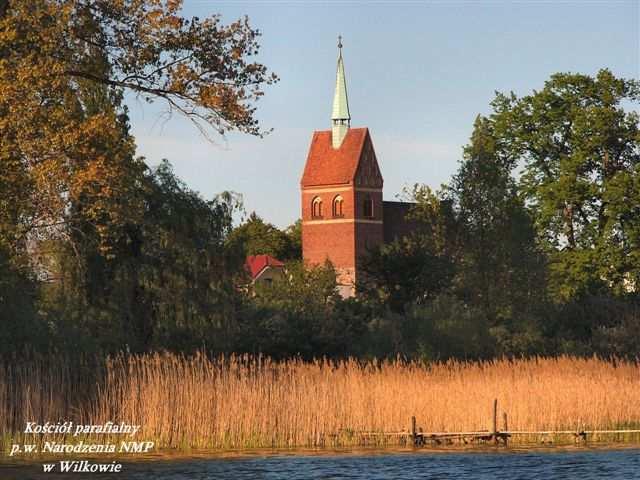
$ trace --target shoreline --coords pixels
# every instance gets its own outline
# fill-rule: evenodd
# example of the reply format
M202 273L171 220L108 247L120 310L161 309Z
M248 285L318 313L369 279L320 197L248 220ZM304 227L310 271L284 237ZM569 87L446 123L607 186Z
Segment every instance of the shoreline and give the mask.
M388 446L312 448L307 447L285 448L258 448L219 450L193 450L189 451L171 450L163 450L155 453L126 456L111 456L82 455L82 460L106 462L118 461L124 464L151 462L176 462L206 460L228 460L252 458L281 457L356 457L398 455L417 455L496 454L561 453L640 450L640 442L593 442L586 444L543 444L517 444L512 446L478 445L455 445L410 447ZM42 462L56 462L62 460L80 460L74 456L32 455L28 458L22 457L11 457L3 453L0 457L0 468L6 468L33 465Z

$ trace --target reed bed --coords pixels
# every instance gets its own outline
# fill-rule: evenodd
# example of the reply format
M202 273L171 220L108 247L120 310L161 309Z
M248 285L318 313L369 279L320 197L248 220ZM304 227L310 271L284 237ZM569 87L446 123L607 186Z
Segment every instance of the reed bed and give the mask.
M264 357L235 356L212 359L203 354L187 357L164 353L139 356L120 356L106 360L92 380L74 375L74 363L38 360L28 365L16 363L0 365L0 425L4 450L21 435L26 421L69 421L99 424L109 421L142 425L138 439L156 441L156 448L203 449L355 445L365 440L358 432L383 432L408 430L412 415L427 432L491 430L492 399L498 398L500 412L508 412L510 430L558 430L635 428L640 422L640 367L634 362L566 357L517 360L502 359L480 362L453 361L428 364L401 361L361 362L356 360L303 362L299 360L276 362Z

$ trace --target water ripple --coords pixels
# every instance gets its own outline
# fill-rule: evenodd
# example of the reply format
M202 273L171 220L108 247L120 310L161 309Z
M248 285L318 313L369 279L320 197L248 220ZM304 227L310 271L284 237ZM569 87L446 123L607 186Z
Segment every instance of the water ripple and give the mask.
M425 479L429 480L468 479L488 480L508 476L509 480L550 479L564 480L574 479L585 480L600 479L623 480L640 478L640 450L586 450L580 451L538 452L448 453L421 452L366 455L328 455L324 456L294 455L224 458L204 458L130 463L124 464L122 473L97 475L102 480L204 480L231 479L238 480L253 479L278 480L283 479L352 480ZM96 475L69 474L44 474L38 471L39 465L6 465L0 465L0 480L50 480L96 478Z

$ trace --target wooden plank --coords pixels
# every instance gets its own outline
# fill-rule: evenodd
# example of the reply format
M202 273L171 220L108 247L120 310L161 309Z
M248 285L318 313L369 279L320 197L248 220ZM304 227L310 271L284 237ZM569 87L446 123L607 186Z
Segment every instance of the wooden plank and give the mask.
M440 437L463 436L484 436L491 435L495 433L509 435L545 435L564 434L569 435L592 434L613 434L636 433L640 433L640 429L633 429L631 430L586 430L582 431L568 430L562 430L556 431L552 430L538 431L520 430L491 432L486 430L451 432L409 432L405 431L387 432L348 432L354 435L373 436L407 436ZM338 433L330 435L340 435Z
M635 429L637 430L584 430L583 433L592 434L613 433L640 433L640 429Z
M593 434L605 434L640 433L640 430L587 430L583 431L567 430L554 431L550 430L542 431L535 431L515 430L513 431L500 431L496 433L515 435L541 435L564 434L578 434L582 433ZM446 432L416 432L416 436L420 435L425 436L449 436L454 435L461 436L475 436L490 435L494 433L487 430L480 430L478 431ZM394 436L411 435L411 432L402 431L397 432L352 432L353 434L362 435L385 435Z

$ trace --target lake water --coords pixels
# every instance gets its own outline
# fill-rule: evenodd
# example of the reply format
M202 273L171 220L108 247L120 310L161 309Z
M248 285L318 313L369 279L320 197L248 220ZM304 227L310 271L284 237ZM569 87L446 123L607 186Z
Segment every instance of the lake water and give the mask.
M269 479L414 479L493 479L505 476L510 480L539 479L577 479L581 480L600 479L623 480L640 479L640 449L612 450L580 450L459 452L410 451L404 452L344 452L332 454L281 454L221 457L206 457L139 461L123 464L123 471L118 474L63 474L57 473L43 474L41 465L12 465L0 463L0 480L56 479L151 480Z

